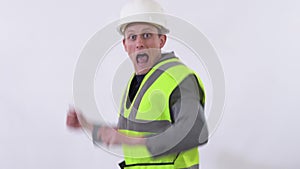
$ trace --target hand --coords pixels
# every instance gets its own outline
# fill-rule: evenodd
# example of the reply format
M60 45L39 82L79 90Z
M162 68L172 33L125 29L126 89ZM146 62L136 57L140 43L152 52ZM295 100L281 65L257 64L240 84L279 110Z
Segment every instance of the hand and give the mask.
M86 119L81 113L76 111L74 108L70 108L68 111L66 122L67 126L74 129L84 128L89 130L90 132L92 129L92 124L89 123Z
M123 144L134 145L141 144L145 144L145 139L141 137L130 137L123 134L119 132L118 132L116 128L112 128L107 126L104 126L100 128L98 132L98 137L100 137L101 141L108 146L112 145Z
M121 144L123 139L120 133L114 128L112 128L108 126L105 126L101 127L98 131L98 137L102 140L100 141L108 146L117 144Z
M77 129L81 128L81 124L80 123L76 112L74 108L70 108L68 111L67 115L66 124L69 127L73 129Z

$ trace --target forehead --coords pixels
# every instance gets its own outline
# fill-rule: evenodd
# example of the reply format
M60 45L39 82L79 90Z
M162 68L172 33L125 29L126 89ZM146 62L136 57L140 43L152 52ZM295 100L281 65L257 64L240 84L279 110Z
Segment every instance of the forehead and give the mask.
M132 33L143 33L145 31L149 31L154 33L158 33L158 28L151 24L145 23L132 23L128 25L127 25L124 32L125 34Z

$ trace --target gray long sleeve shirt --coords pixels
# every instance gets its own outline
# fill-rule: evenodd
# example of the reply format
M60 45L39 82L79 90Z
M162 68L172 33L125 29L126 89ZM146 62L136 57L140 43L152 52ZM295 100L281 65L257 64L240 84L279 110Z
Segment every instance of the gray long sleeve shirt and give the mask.
M191 75L186 77L173 92L169 100L170 104L170 110L173 122L173 124L168 129L161 133L147 138L146 143L147 148L154 157L168 154L181 152L200 145L207 143L208 139L208 132L206 123L204 115L204 105L202 105L200 100L203 96L203 92L199 86L195 76Z

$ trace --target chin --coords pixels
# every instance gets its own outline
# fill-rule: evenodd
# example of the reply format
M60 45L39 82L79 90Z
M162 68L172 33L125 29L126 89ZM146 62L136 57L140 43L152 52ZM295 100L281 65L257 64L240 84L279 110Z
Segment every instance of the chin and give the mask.
M136 74L138 75L145 74L151 69L149 68L140 68L136 70Z

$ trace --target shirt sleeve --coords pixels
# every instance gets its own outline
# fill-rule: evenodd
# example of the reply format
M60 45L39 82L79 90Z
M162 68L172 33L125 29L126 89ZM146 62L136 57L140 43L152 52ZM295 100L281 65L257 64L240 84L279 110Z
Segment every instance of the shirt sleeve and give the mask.
M199 86L197 79L194 75L190 75L185 78L173 92L169 100L170 104L170 110L173 123L168 129L163 132L156 135L146 138L146 145L148 150L153 157L158 156L165 155L173 153L178 153L207 143L208 139L208 131L206 122L204 114L204 105L201 104L201 100L204 95L202 90Z

